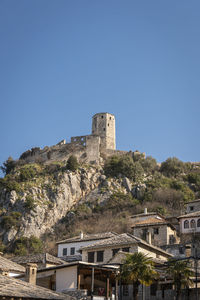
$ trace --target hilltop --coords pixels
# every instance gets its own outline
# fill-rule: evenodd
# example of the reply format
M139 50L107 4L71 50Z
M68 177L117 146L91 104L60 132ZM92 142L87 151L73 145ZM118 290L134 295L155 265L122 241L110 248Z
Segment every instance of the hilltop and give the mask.
M4 164L5 177L0 180L0 229L2 241L2 249L7 252L22 253L41 251L42 247L51 248L55 254L54 242L67 236L73 236L82 230L89 233L112 230L118 232L130 231L129 224L129 216L143 211L144 207L148 207L149 211L156 211L168 216L176 216L184 211L184 203L200 197L200 167L198 163L185 163L175 158L170 158L159 165L153 157L146 157L142 154L131 151L125 154L112 156L104 160L102 164L85 164L78 161L72 154L67 161L55 161L47 164L31 163L18 164L10 158ZM41 240L46 242L42 244Z
M145 206L151 211L156 211L167 216L176 216L183 212L185 203L194 199L200 197L200 163L185 163L176 158L170 158L159 165L153 157L145 157L145 154L138 151L122 151L116 150L115 129L115 116L108 113L98 113L92 117L92 131L91 135L71 137L71 142L62 141L56 145L42 149L36 147L23 153L18 160L14 160L10 157L1 168L5 174L5 178L0 178L0 221L1 249L7 252L16 253L39 252L45 247L54 251L55 241L66 236L72 236L82 231L90 233L109 231L123 232L130 231L129 220L130 215L142 212Z

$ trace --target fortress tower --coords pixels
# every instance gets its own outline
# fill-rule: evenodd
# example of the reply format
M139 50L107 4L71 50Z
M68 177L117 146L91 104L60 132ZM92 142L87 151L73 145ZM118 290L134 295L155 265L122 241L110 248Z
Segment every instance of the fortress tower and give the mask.
M105 113L98 113L94 115L92 121L92 135L95 135L100 136L101 140L101 150L104 150L109 149L114 150L116 149L115 134L115 118L113 114Z

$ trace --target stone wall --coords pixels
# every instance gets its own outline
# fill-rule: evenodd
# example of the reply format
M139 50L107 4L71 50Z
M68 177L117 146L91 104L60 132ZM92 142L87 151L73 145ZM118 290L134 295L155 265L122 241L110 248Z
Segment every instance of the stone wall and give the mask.
M153 226L148 226L134 227L133 230L133 235L143 239L147 239L147 233L151 235L151 243L156 246L169 245L167 244L173 243L173 241L171 239L172 235L174 237L174 243L176 243L179 239L177 236L176 231L174 230L170 227L166 225L158 225L160 224ZM145 230L146 232L146 238L145 235Z

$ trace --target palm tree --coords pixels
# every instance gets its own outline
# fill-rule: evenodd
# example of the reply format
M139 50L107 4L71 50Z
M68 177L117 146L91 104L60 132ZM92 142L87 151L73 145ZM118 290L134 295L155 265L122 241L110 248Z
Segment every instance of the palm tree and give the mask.
M153 262L151 258L147 256L140 252L139 253L129 254L127 254L123 264L120 276L122 280L130 282L130 280L133 284L133 299L136 300L138 299L138 288L140 284L143 284L147 286L151 285L154 280L159 278L158 277L158 273L155 271Z
M195 275L193 274L195 273L191 270L191 266L189 262L187 261L179 261L174 259L170 259L168 263L167 273L172 277L175 286L176 296L176 300L179 300L181 295L181 289L184 288L188 287L192 285L193 285L193 281L191 280L191 276Z

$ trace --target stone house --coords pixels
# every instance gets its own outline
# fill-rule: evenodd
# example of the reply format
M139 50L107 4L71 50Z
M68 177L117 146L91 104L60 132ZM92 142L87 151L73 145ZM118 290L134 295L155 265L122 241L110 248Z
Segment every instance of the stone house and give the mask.
M153 258L159 258L164 261L173 256L162 249L155 246L151 245L145 241L139 238L127 233L122 234L116 235L112 237L105 240L99 241L87 246L81 248L80 250L82 253L82 260L86 262L102 264L107 264L114 257L116 253L120 251L132 253L141 252Z
M38 254L34 254L26 256L19 256L11 257L10 260L25 267L28 263L32 263L37 264L37 269L45 268L58 265L64 264L66 262L56 257L55 257L51 255L48 253L40 253Z
M157 245L155 246L160 246L179 243L179 238L176 231L175 227L164 219L159 218L156 216L140 221L136 221L136 222L132 227L133 231L133 235L143 239L147 241L150 244Z
M45 288L34 285L27 282L26 282L3 275L0 275L0 299L6 299L15 300L13 299L23 300L38 299L36 300L42 299L46 300L50 299L59 300L74 300L74 298L70 297L70 296L54 292Z
M187 213L191 213L195 212L200 211L200 199L195 199L197 200L191 201L186 203L186 213L189 214Z
M25 273L25 267L21 265L11 261L12 260L7 259L4 257L0 256L0 274L9 276L10 277L14 277Z
M78 236L60 241L56 243L58 247L58 257L63 259L64 260L69 262L71 261L75 261L82 260L82 257L79 250L81 248L102 240L107 239L116 235L116 233L112 232L104 232L106 233L88 234L84 234L82 233Z
M180 225L180 233L183 234L190 234L190 235L194 233L200 233L200 211L195 211L197 212L190 213L183 215L179 216L178 218Z

